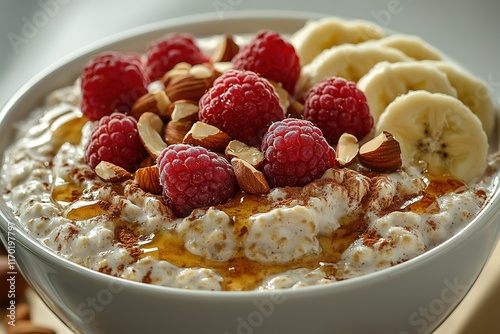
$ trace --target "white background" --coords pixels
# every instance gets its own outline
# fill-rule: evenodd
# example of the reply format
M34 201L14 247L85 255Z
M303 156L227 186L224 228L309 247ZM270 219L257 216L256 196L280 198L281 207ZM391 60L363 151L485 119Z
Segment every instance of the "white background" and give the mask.
M342 0L144 0L137 1L129 0L38 0L34 1L16 0L0 0L0 108L7 103L8 99L31 77L48 65L71 52L99 39L130 28L171 18L200 13L214 13L223 14L227 11L265 9L297 10L317 12L345 17L371 20L387 28L404 33L418 35L439 48L486 82L493 93L500 99L500 0L438 0L366 0L362 1ZM442 327L440 333L467 333L491 332L493 324L498 323L497 317L499 305L500 247L497 247L495 262L487 266L474 288L461 305Z

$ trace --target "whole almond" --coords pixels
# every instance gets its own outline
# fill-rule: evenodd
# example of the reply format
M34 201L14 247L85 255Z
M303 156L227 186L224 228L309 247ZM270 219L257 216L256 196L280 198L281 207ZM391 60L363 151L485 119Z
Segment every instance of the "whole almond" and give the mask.
M199 121L194 123L190 130L185 136L183 140L183 143L194 145L198 145L214 151L224 151L225 148L231 140L231 137L216 127L212 125Z
M402 164L400 143L394 138L392 134L386 131L384 131L377 136L364 144L360 148L358 157L361 164L375 171L384 172L394 172L398 170Z
M16 326L12 326L12 320L10 317L6 316L4 317L2 322L4 327L7 329L7 333L11 333L10 331L15 328L16 328L17 324L31 320L30 319L30 307L28 303L26 302L22 302L20 303L16 303L15 320L15 322ZM16 295L17 293L17 280L16 282Z
M193 75L188 69L187 73L168 77L168 80L165 84L165 91L170 101L174 102L178 100L189 100L198 102L199 100L212 85L218 74L211 65L199 65L205 67L205 71L198 68ZM206 71L210 71L212 73L209 77Z
M23 302L16 305L16 321L19 320L30 320L31 316L30 307L28 303L27 302Z
M163 119L167 119L168 117L169 107L171 103L165 91L163 90L159 90L146 94L142 96L135 102L130 111L130 115L138 120L143 113L147 112L151 112L156 114Z
M163 130L163 137L165 141L168 145L183 143L184 138L191 128L194 122L188 121L169 121Z
M147 192L158 195L162 193L162 187L159 180L159 172L158 167L156 165L140 168L135 172L135 180L141 189Z
M178 63L161 78L161 80L160 80L164 87L167 85L171 78L181 75L183 75L188 74L190 69L193 66L190 64L185 62L181 62L179 63Z
M239 46L234 40L232 35L224 35L212 55L211 58L212 63L223 62L230 62L235 55L239 52Z
M244 160L238 158L234 158L230 160L236 177L239 185L242 190L248 193L256 195L266 194L270 191L270 187L263 173L255 169L254 167Z

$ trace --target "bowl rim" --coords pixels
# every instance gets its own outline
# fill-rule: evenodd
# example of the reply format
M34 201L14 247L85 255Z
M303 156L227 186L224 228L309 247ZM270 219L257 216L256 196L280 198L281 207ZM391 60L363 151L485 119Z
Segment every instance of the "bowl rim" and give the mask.
M105 282L119 282L128 288L139 289L144 292L215 298L251 298L261 297L266 298L278 291L287 295L299 297L305 295L309 297L315 294L323 294L326 289L333 291L339 290L354 289L366 285L370 285L393 276L412 270L437 256L452 252L466 238L470 238L479 232L483 225L497 223L500 213L500 186L497 184L493 195L478 214L464 228L447 240L435 247L403 263L374 272L340 281L303 287L296 289L268 290L262 291L253 290L247 291L212 291L183 289L142 283L112 276L93 270L65 259L43 245L22 229L19 223L15 220L13 228L18 242L36 256L48 263L63 267L67 270L77 272L93 279ZM217 20L238 22L242 21L269 20L295 21L305 23L309 20L325 17L336 17L349 20L355 19L315 12L287 10L240 10L224 13L222 20L217 12L188 15L159 21L139 26L105 37L78 49L59 59L40 71L17 90L7 102L0 112L0 124L3 124L10 111L15 109L17 103L25 98L31 88L45 79L52 74L57 73L63 66L67 66L104 48L111 47L116 44L140 38L153 32L160 32L182 26L189 27L200 26L210 24ZM5 203L1 197L0 216L0 229L7 233L10 219L4 211ZM495 241L499 238L500 226L498 226ZM4 237L0 233L0 238L5 243ZM5 155L2 151L2 163Z

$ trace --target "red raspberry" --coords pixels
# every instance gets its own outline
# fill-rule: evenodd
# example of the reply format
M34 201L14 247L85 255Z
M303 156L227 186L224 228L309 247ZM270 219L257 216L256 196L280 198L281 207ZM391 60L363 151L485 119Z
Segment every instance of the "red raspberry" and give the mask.
M280 82L284 88L292 95L300 74L301 68L299 59L293 46L282 38L278 33L266 30L262 30L251 40L249 44L244 45L232 60L234 68L250 70L255 72L270 80Z
M147 88L148 82L143 65L138 55L130 54L123 54L116 52L108 51L97 55L90 60L85 67L81 78L82 98L81 108L84 115L91 120L99 120L102 116L109 115L116 110L124 113L128 112L136 100L143 95L147 93Z
M322 176L327 169L335 166L336 153L323 136L321 130L308 121L299 119L288 118L282 121L273 123L269 128L268 132L264 136L261 149L265 156L263 171L271 187L296 186L303 186L312 181Z
M106 161L122 167L130 172L134 172L141 161L147 157L147 153L140 139L135 118L117 112L105 117L100 118L98 125L92 132L88 143L85 148L85 160L93 169L102 161Z
M170 33L154 41L149 44L146 51L147 61L147 67L149 79L153 81L160 79L163 75L177 64L181 62L185 62L194 65L210 61L209 58L198 48L192 35L185 33Z
M323 80L313 86L308 92L305 98L304 118L312 122L321 129L325 137L331 145L336 144L341 135L345 132L349 133L355 136L360 140L364 137L371 131L373 124L373 118L370 113L366 98L363 92L357 88L354 82L348 81L343 78L331 77Z
M237 181L231 165L222 157L200 146L193 146L185 144L173 144L164 149L157 159L157 162L160 174L160 183L163 188L163 199L172 209L179 216L184 217L188 215L196 208L221 204L226 202L233 197L238 188Z
M263 135L271 123L284 118L284 112L279 103L279 98L273 86L265 79L250 71L241 71L232 69L227 71L215 80L213 86L200 100L199 120L217 127L232 137L250 145L259 146Z

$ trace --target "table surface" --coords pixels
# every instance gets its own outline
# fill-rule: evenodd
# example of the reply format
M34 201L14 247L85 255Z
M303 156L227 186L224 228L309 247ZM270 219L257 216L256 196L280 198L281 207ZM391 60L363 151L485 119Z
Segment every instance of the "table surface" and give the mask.
M45 0L35 1L1 0L0 5L0 81L0 109L17 90L34 75L48 65L67 54L96 40L130 28L166 19L198 13L217 13L222 15L228 11L253 10L257 9L294 10L317 12L350 18L366 19L402 33L418 35L430 43L438 47L485 81L493 94L500 99L500 44L498 40L500 29L498 14L500 10L500 0L442 0L438 2L430 0L367 0L363 1L315 0L292 2L285 0L167 0L116 0L98 1ZM500 245L498 245L486 267L466 298L435 333L500 333L500 323L496 319L500 305ZM70 333L45 306L34 293L28 294L33 310L33 320L58 329L58 333ZM0 326L0 334L4 331Z

